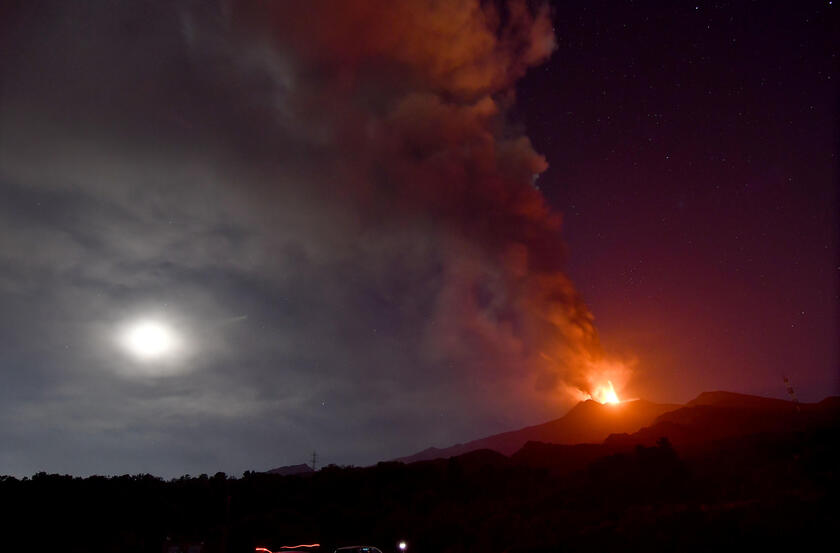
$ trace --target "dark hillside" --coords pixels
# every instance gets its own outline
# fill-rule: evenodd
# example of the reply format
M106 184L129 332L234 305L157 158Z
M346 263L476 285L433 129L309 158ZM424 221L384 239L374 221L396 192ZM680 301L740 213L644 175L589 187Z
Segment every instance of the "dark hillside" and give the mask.
M599 443L613 433L633 432L654 422L656 418L662 414L680 407L674 404L659 404L643 400L628 401L617 405L604 405L591 400L576 404L564 417L545 423L491 436L446 448L429 448L413 455L397 459L402 462L411 462L456 456L479 449L489 449L510 456L530 441L561 444Z
M255 547L318 542L327 553L335 546L362 543L380 546L384 553L393 553L396 541L406 539L414 552L536 553L554 551L688 551L777 549L784 547L811 547L830 537L840 513L836 499L840 480L840 425L826 417L797 431L755 433L698 443L685 453L660 436L654 443L625 446L528 444L510 459L493 451L478 451L450 459L407 464L392 462L366 468L329 466L305 477L248 472L241 478L198 476L165 481L148 475L80 478L42 474L23 479L0 477L0 515L4 521L3 550L12 551L15 546L67 552L160 552L165 543L203 543L202 552L252 553Z

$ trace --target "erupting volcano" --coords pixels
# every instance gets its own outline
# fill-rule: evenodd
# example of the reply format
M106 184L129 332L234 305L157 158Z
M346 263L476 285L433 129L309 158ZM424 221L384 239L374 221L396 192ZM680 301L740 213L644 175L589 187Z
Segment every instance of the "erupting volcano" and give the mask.
M636 362L605 358L599 353L602 359L596 362L585 362L578 364L583 367L580 371L580 375L573 378L574 385L566 388L569 397L578 402L593 400L602 404L617 404L627 401L627 392L628 384L632 378Z
M621 402L614 388L612 381L608 380L606 384L596 387L591 397L602 404L617 404Z
M579 402L562 417L548 422L494 435L444 448L431 447L412 455L396 459L405 462L411 462L455 456L482 449L489 449L505 455L512 455L527 443L532 441L556 444L592 444L601 442L611 435L634 432L653 423L660 416L681 406L674 404L662 404L641 400L632 400L620 401L613 390L613 401L608 400L601 402L595 399L587 399Z

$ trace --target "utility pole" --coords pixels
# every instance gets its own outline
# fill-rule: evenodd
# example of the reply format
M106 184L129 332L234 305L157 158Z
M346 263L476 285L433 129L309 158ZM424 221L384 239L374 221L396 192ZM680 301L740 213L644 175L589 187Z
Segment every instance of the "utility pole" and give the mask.
M314 451L313 451L311 459L311 466L313 471L316 471L317 455L318 454Z
M787 376L783 375L783 379L785 386L787 392L791 399L794 404L796 412L798 413L801 411L799 401L795 394L792 384L790 380Z
M800 425L802 424L801 417L801 410L799 401L795 394L792 383L788 377L783 374L783 379L785 386L787 392L795 406L795 414L793 417L794 444L794 450L793 457L794 461L798 461L800 457L803 446L803 429Z

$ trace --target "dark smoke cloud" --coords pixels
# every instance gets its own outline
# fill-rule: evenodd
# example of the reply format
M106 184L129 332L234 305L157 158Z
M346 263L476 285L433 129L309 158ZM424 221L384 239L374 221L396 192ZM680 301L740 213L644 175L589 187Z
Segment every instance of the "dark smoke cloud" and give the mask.
M532 12L523 1L512 1L501 6L476 2L409 2L367 1L306 3L243 2L239 11L249 30L260 23L280 51L292 51L303 75L319 75L316 110L325 105L338 156L347 161L338 173L358 183L351 201L358 202L365 225L421 225L436 238L443 274L427 336L430 349L457 358L457 364L504 376L541 373L540 383L564 378L576 386L587 387L581 369L601 355L591 316L562 271L562 244L559 239L560 218L546 204L534 181L547 167L546 160L533 149L527 137L511 132L504 115L513 97L513 84L528 68L547 59L555 45L546 4Z
M0 42L0 297L6 385L0 393L0 438L9 446L0 457L0 472L191 472L247 469L300 461L314 447L330 462L359 463L392 457L432 443L444 444L553 415L570 401L565 388L590 386L586 374L602 357L590 314L564 272L559 219L533 184L548 163L508 119L517 78L550 55L554 44L547 7L529 8L525 2L369 2L146 2L19 5L9 17L17 22ZM148 312L165 317L184 334L190 350L174 365L152 370L137 366L112 344L111 328Z

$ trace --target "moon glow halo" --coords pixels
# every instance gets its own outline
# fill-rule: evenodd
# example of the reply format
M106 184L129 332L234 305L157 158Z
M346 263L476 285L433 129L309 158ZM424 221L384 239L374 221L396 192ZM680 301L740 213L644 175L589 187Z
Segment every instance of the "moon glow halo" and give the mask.
M138 321L128 325L123 332L121 341L124 348L134 357L143 361L153 361L163 359L171 355L177 350L178 340L171 327L160 321L147 319Z

